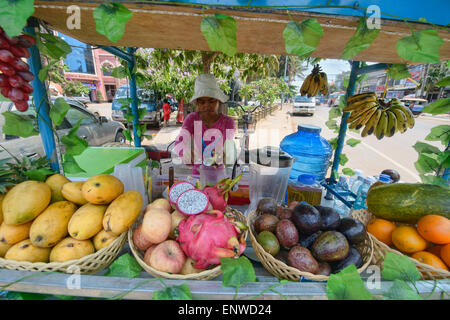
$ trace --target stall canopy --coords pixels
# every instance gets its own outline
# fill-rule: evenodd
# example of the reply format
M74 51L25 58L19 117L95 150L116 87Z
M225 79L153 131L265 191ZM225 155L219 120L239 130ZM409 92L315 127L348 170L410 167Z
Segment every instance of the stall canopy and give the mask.
M411 35L411 30L435 29L444 41L440 53L441 61L450 59L450 33L448 28L439 27L448 24L449 1L429 0L425 2L417 0L403 1L376 0L366 1L261 1L238 0L216 1L154 1L142 2L118 0L134 13L126 25L125 34L117 43L113 43L96 31L96 26L93 16L93 11L102 1L45 1L35 0L35 9L34 16L46 22L54 29L86 43L96 45L199 50L210 51L209 46L201 32L200 25L204 15L220 13L233 17L237 23L237 52L265 54L286 54L283 36L283 31L289 21L301 21L308 18L316 18L324 30L324 35L312 57L340 59L345 46L354 33L358 24L359 18L365 14L369 17L374 17L378 12L363 10L374 4L380 10L381 20L381 32L369 48L356 55L352 60L391 63L411 63L402 59L396 52L396 42L400 39ZM68 28L67 18L75 12L66 10L74 4L80 9L80 29ZM424 21L422 17L426 17L427 24L417 21Z

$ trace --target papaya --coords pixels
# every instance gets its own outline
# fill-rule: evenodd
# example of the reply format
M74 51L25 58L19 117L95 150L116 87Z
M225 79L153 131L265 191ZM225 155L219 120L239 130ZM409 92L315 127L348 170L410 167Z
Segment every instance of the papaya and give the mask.
M31 263L38 262L42 262L46 263L49 262L49 258L51 250L51 248L41 248L36 246L31 243L30 239L26 239L14 245L7 251L5 255L5 259L11 260L33 262Z
M2 205L5 195L6 194L0 194L0 224L3 223L3 214Z
M88 239L92 237L102 230L102 225L103 217L107 207L106 205L98 205L87 203L81 207L74 213L70 219L68 226L68 231L70 236L78 240L84 240Z
M78 240L70 237L66 237L57 244L51 249L49 258L50 262L62 262L79 259L95 252L95 250L91 240Z
M64 184L61 190L61 193L65 200L71 201L72 202L80 206L84 205L85 204L89 202L83 197L82 191L82 187L84 183L84 181L77 181L75 182L71 182Z
M12 245L1 242L0 243L0 257L3 258L8 250L14 245Z
M415 223L423 216L432 214L444 216L450 220L450 188L436 185L415 183L394 183L378 186L370 190L367 196L367 202L368 210L376 217L395 222Z
M114 176L107 174L102 174L91 177L87 180L85 182L82 187L82 193L84 198L89 202L93 204L109 204L120 195L124 192L124 185L119 179Z
M143 199L141 195L138 191L133 190L129 190L116 198L108 207L105 213L103 220L103 229L106 231L111 232L117 236L128 229L134 222L137 218L142 209L143 205Z
M63 185L70 182L71 181L64 176L65 175L59 174L53 174L46 179L45 182L50 187L51 191L51 203L52 203L65 200L61 192Z
M116 239L117 239L117 236L110 232L106 232L103 228L99 233L94 236L93 241L94 246L96 251L108 246Z
M54 246L65 237L68 235L68 224L70 219L77 209L77 206L71 202L67 201L58 201L48 206L48 208L34 220L31 226L29 236L30 236L30 240L35 246L42 247L50 247Z
M22 224L30 221L34 219L46 209L51 200L51 189L46 183L38 181L30 180L19 183L10 190L8 192L3 200L2 206L4 223L11 225Z
M0 241L1 243L13 245L21 241L29 238L29 233L32 222L33 221L31 221L24 224L16 225L8 225L4 223L3 222L0 226Z

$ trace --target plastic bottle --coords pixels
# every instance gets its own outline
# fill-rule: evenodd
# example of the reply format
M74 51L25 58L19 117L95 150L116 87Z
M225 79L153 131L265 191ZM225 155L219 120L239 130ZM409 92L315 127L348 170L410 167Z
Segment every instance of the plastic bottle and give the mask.
M391 183L391 180L389 175L384 174L380 174L378 179L373 183L369 189L369 190L377 186Z
M367 208L366 200L368 191L371 185L371 180L367 178L364 178L364 180L357 193L357 196L353 206L354 211L355 210L364 209L368 209Z
M351 186L350 189L354 194L357 194L359 189L363 182L365 178L361 175L362 176L358 176Z
M304 174L311 174L316 176L316 180L320 183L324 180L329 164L332 153L332 148L330 144L327 140L320 136L321 128L316 126L308 125L298 125L298 131L283 138L280 144L280 148L294 158L294 162L290 174L290 180L296 182L299 175Z
M312 205L320 205L322 199L322 195L323 187L316 180L316 176L308 174L302 174L298 176L297 181L290 180L288 184L287 199L287 205L294 201L299 201L297 202L305 201Z
M358 176L363 176L363 171L359 169L355 169L354 172L354 176L353 174L350 178L349 176L349 180L348 183L350 189L351 187L356 180L357 180Z
M349 188L347 182L347 178L344 176L340 176L335 188L335 191L340 195L346 200L350 200L349 196L345 194L349 192ZM335 195L334 200L333 208L337 211L338 211L342 218L349 215L351 209L343 202L338 198Z

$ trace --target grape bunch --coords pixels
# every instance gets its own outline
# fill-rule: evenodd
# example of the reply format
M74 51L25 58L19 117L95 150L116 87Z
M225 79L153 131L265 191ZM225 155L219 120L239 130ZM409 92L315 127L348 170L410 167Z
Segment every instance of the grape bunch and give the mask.
M17 110L23 112L28 109L28 104L29 94L33 93L33 88L29 83L34 79L34 75L29 70L29 65L21 58L30 58L30 53L27 49L35 44L35 40L32 36L23 34L12 38L6 35L0 26L0 91L3 96L12 100L15 105Z

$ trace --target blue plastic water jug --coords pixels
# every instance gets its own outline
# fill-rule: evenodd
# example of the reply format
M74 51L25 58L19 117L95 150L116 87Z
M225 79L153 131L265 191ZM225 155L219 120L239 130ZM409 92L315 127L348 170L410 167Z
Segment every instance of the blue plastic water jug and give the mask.
M298 131L283 138L280 144L280 148L294 158L294 161L290 175L290 180L297 181L298 176L301 174L312 174L316 176L318 182L322 182L324 180L332 153L332 148L330 144L327 140L320 136L321 128L316 126L303 124L298 126Z

